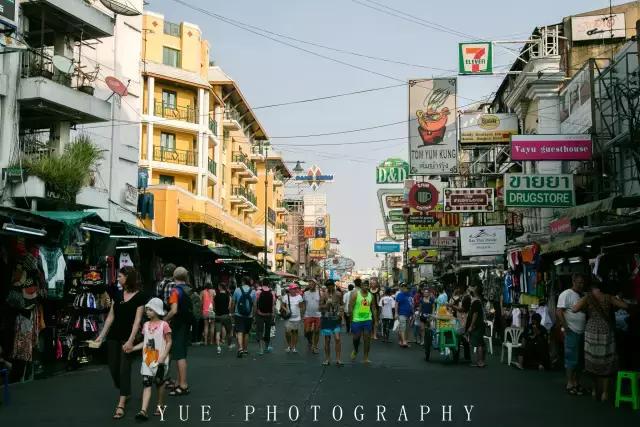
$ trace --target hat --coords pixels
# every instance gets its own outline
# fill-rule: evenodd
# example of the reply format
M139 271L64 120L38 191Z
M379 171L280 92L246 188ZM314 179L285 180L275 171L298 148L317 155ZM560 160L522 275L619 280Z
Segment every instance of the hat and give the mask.
M163 303L161 299L157 298L152 298L145 306L146 308L150 308L152 310L157 314L160 316L164 316L165 314Z
M298 289L298 285L294 283L293 283L289 285L288 288L289 290Z

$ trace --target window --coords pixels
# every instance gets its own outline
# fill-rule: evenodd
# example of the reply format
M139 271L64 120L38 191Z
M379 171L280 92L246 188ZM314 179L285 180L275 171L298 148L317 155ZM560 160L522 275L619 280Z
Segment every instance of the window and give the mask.
M176 109L177 107L177 93L173 91L166 90L162 90L162 98L163 108Z
M179 37L180 35L180 26L181 25L166 21L164 23L164 34L171 35L169 36Z
M181 58L180 51L178 50L166 47L163 47L163 64L168 65L174 67L181 67Z
M175 151L176 149L176 135L174 134L165 133L161 133L161 147L163 151Z
M163 175L159 175L159 184L162 185L175 185L175 177L173 176Z

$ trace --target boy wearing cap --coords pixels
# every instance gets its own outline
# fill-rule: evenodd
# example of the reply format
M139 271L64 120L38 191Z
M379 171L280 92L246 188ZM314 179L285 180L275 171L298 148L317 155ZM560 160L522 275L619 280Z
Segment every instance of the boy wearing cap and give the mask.
M168 372L169 356L172 343L171 334L171 329L168 323L160 318L165 315L162 299L152 298L145 306L145 312L149 320L142 327L143 341L132 349L132 351L142 349L142 358L141 373L143 377L143 387L142 406L135 418L140 421L148 420L148 409L151 397L153 383L158 391L158 401L154 415L159 415L159 408L164 405L165 384L168 380L167 376Z

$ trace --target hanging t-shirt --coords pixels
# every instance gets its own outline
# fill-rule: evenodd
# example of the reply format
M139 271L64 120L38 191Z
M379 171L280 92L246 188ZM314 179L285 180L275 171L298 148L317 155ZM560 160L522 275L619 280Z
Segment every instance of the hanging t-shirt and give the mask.
M120 269L121 269L128 266L129 267L134 267L130 254L127 252L122 252L120 255L119 259L119 263Z
M521 310L517 307L512 310L512 324L511 326L515 328L522 328Z
M171 333L171 328L167 322L160 320L161 321L146 322L143 327L144 345L143 343L142 357L141 374L147 376L155 376L157 372L157 366L152 368L151 365L159 362L160 355L165 351L167 343L166 340L166 334ZM169 353L163 361L164 364L169 365Z
M50 289L55 289L57 288L56 284L65 281L66 264L62 250L58 248L50 249L43 247L39 247L39 254L42 264L43 273L47 282L47 287Z

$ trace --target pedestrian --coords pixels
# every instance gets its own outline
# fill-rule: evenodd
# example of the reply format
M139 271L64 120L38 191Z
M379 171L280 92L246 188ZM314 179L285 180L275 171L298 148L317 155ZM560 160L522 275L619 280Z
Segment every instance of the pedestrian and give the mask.
M200 297L202 304L200 309L203 317L203 341L205 346L215 343L215 319L216 315L214 302L216 293L211 282L207 282L204 289L202 291Z
M173 278L175 285L169 299L170 309L164 320L171 325L172 333L172 342L171 355L172 359L176 361L177 369L176 387L168 394L171 396L178 396L187 395L191 392L188 385L187 372L187 354L191 336L190 331L190 327L193 323L195 318L193 311L193 303L191 297L192 292L191 288L188 284L189 278L189 273L187 269L183 267L177 267L173 274Z
M124 417L127 402L131 394L131 367L133 360L132 350L134 346L136 338L140 331L144 307L148 299L140 289L136 271L133 267L127 266L119 270L118 283L123 289L122 293L118 292L113 296L113 301L103 327L95 341L100 345L107 338L107 355L109 370L115 386L119 391L119 399L113 419L120 419Z
M398 335L399 345L404 348L409 348L407 333L408 329L409 321L413 313L413 300L406 283L400 283L400 291L395 295L396 314L396 320L398 320Z
M350 309L349 305L351 294L354 289L354 284L349 284L347 289L349 290L343 295L343 304L345 324L346 332L349 333L351 332L351 314L349 310Z
M336 289L334 280L329 280L325 283L326 289L322 293L320 302L321 318L321 333L324 338L324 347L325 359L323 363L326 366L330 364L331 350L331 338L334 338L335 345L336 365L342 366L341 355L341 327L343 310L342 293Z
M285 334L287 345L286 353L287 352L297 353L298 334L302 317L301 318L302 307L304 303L302 297L298 292L299 288L297 284L293 283L288 286L287 295L283 298L282 303L284 310L287 314L289 316L285 323Z
M363 363L370 364L369 356L374 315L374 311L371 306L373 297L369 291L369 282L365 281L355 284L358 289L354 291L350 299L350 311L352 314L352 323L351 327L353 336L353 350L351 354L351 360L354 361L356 359L359 349L361 337L363 337L364 345L364 352Z
M383 336L383 340L388 343L390 340L390 332L393 326L394 319L395 315L395 301L392 296L392 292L390 288L386 288L384 296L380 299L379 303L381 319Z
M171 329L168 323L160 318L165 315L163 302L158 298L152 298L145 306L145 314L149 320L144 324L142 329L143 341L132 350L142 350L142 356L141 373L143 377L143 392L141 409L136 416L137 421L148 421L148 410L154 383L158 393L156 408L153 415L160 416L160 410L164 405L165 385L167 381L170 349L172 344Z
M374 319L372 339L377 341L378 327L380 322L379 319L379 301L382 295L381 295L379 286L377 280L372 279L370 285L370 292L373 298L372 303L372 309L374 312Z
M591 282L591 291L574 305L572 311L577 312L585 311L587 315L584 338L585 371L591 374L594 380L594 385L592 396L597 399L599 397L601 401L607 401L611 376L617 371L618 361L616 350L615 336L614 309L628 309L629 305L620 299L602 292L600 282L596 279Z
M545 370L550 368L550 357L547 330L541 325L542 317L539 313L534 313L531 317L531 324L527 326L523 334L523 346L521 354L518 355L518 360L516 365L519 369L532 368L540 370Z
M308 351L318 355L319 351L319 347L320 321L321 317L320 308L320 290L316 285L315 281L311 281L303 294L303 299L304 303L303 308L303 313L304 335L307 340L308 346Z
M232 350L235 345L233 341L232 325L230 313L231 298L229 293L225 284L220 284L214 298L214 309L216 314L215 319L215 325L216 350L217 354L221 354L221 347L222 339L225 338L228 346L228 350ZM222 335L223 331L225 335Z
M423 288L422 297L419 302L417 316L420 322L420 330L418 333L420 340L419 345L425 345L425 334L426 330L429 326L430 318L433 313L433 309L435 304L435 300L431 293L427 288Z
M237 357L240 358L248 354L248 348L249 334L251 330L253 320L255 313L256 292L252 289L250 279L246 276L242 278L242 284L234 292L231 304L231 310L234 314L235 328L238 345Z
M177 266L172 263L167 263L163 268L163 279L157 284L156 289L156 294L155 296L162 300L166 311L169 307L169 299L172 290L175 285L173 278L173 274Z
M258 355L263 355L265 352L270 353L272 352L272 346L270 345L271 335L271 329L274 324L274 319L276 303L277 300L276 295L269 285L267 280L264 279L261 286L258 289L256 293L256 332L259 342L259 350Z
M586 314L579 311L573 311L573 307L580 301L585 283L585 275L578 273L572 275L572 287L563 291L560 295L558 301L556 314L561 326L561 330L564 334L564 353L566 374L567 378L566 391L571 395L582 395L587 391L580 385L580 371L583 364L584 338L584 334L586 322Z
M477 348L476 357L476 362L470 366L474 367L482 368L486 367L485 356L485 348L484 337L485 329L483 304L481 299L482 291L477 287L470 287L471 303L469 313L467 317L466 333L469 337L470 346L476 348Z

